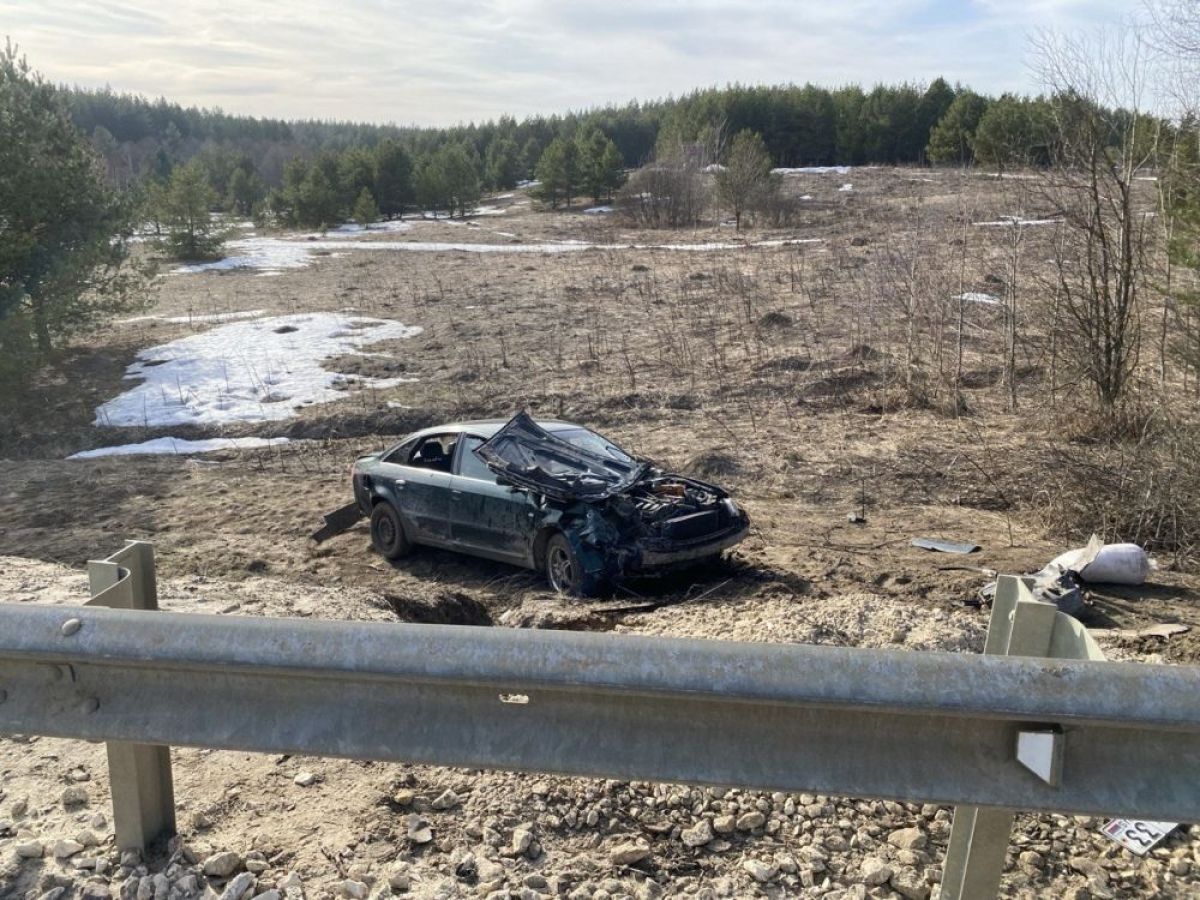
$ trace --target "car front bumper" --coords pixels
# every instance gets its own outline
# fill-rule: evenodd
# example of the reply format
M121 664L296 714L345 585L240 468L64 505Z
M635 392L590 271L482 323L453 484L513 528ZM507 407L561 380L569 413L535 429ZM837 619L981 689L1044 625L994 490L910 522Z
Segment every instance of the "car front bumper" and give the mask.
M749 535L750 525L748 519L740 526L706 539L676 547L643 548L636 564L630 571L639 572L682 565L714 555L741 542Z

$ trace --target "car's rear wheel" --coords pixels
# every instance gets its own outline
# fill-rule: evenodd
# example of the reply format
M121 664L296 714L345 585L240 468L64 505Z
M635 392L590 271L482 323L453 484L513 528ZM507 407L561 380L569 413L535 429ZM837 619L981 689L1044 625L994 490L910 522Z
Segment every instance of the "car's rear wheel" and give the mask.
M388 501L380 501L373 507L370 523L370 529L372 544L381 555L390 560L395 560L410 554L412 547L411 542L407 539L397 510Z
M549 585L556 592L573 596L586 596L596 591L592 581L584 570L572 545L562 533L552 535L546 546L544 570Z

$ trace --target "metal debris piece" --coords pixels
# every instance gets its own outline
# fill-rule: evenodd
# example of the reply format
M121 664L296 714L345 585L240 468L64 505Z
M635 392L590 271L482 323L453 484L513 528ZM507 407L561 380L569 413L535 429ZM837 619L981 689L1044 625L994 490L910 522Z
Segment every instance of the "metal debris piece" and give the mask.
M363 517L356 501L323 516L324 524L320 529L311 535L311 539L319 544L328 539L342 533L350 528Z
M911 546L933 551L957 554L968 554L979 551L982 547L973 543L959 542L934 538L913 538Z

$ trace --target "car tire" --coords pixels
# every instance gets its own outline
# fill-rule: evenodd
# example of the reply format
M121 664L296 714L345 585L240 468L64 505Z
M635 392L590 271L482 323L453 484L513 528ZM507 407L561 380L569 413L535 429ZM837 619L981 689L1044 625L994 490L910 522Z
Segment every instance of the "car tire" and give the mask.
M571 542L560 532L551 536L546 546L544 560L544 573L551 589L560 594L578 597L594 596L598 591L598 585L595 578L586 573Z
M405 534L399 514L393 505L386 501L380 501L373 508L370 521L370 530L372 545L381 555L390 560L399 559L411 553L412 545Z

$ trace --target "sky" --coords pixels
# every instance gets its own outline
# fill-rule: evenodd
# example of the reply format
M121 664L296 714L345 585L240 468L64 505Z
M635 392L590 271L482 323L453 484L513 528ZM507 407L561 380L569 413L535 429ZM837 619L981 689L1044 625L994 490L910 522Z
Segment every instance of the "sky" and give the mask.
M725 83L812 83L832 87L848 83L927 82L939 75L985 92L1036 92L1038 86L1027 60L1028 36L1041 29L1072 31L1117 23L1134 0L605 0L176 0L0 0L0 34L15 42L34 68L54 82L126 91L234 113L290 119L311 118L436 125L573 110L634 99L649 100Z

